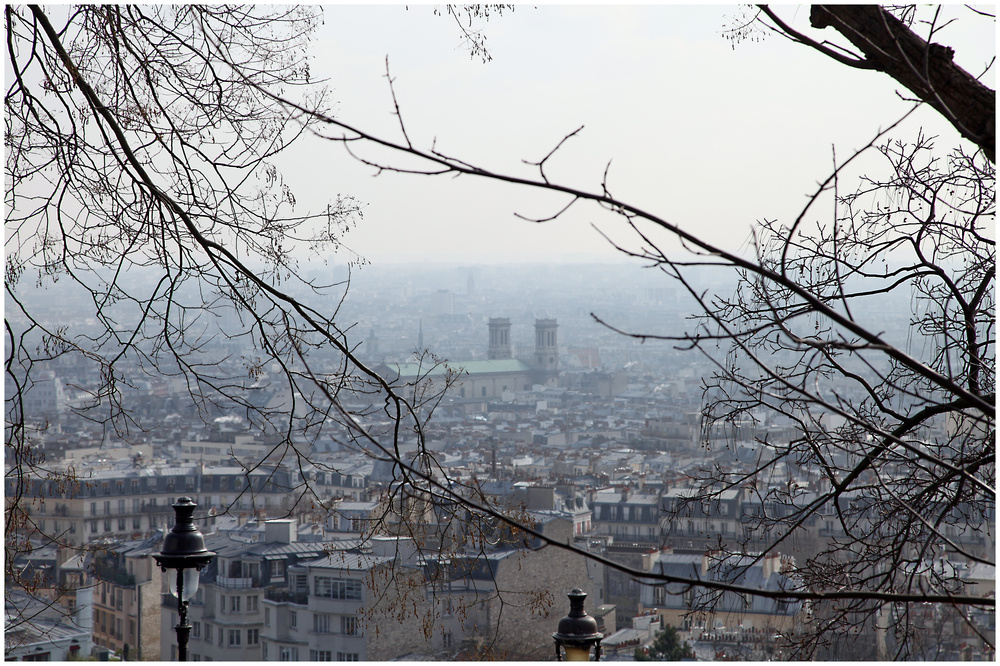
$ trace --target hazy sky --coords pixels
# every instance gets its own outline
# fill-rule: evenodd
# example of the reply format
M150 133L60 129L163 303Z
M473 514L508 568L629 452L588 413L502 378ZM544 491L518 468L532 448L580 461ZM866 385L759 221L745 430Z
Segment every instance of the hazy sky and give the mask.
M462 48L459 30L449 16L435 16L433 6L327 6L316 44L314 74L328 78L339 119L399 140L385 74L387 57L409 136L423 148L431 147L496 171L532 175L522 160L539 160L569 132L585 126L553 159L546 172L553 181L597 191L609 160L611 193L734 250L745 242L755 219L792 219L832 165L834 146L840 158L872 138L878 129L895 121L910 105L898 98L900 86L883 74L850 69L773 34L760 42L729 43L722 32L742 10L734 6L521 6L482 25L493 60L484 64ZM302 142L282 165L301 207L320 209L339 192L366 201L365 221L347 236L347 244L370 261L452 261L463 262L615 260L614 249L590 226L595 223L616 239L629 240L618 221L593 206L577 205L561 220L538 226L515 218L514 212L541 217L555 213L567 200L504 184L389 174L372 178L372 170L350 159L340 147L316 141ZM937 38L955 47L957 63L978 74L995 52L994 24L956 6L948 9L962 18ZM901 136L914 136L921 125L951 146L957 133L928 108L905 124ZM808 6L784 8L784 15L805 30L808 26Z

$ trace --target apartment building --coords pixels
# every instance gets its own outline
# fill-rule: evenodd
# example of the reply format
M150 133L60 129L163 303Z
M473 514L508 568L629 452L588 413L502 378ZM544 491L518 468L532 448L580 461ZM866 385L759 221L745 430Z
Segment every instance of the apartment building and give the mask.
M96 470L89 476L68 484L60 479L33 479L23 496L34 498L26 507L31 521L43 535L58 535L59 543L71 546L80 546L93 541L113 539L121 541L146 537L159 528L169 531L176 517L171 505L181 496L191 497L199 506L199 514L228 508L232 511L287 515L295 504L296 498L294 491L301 483L296 473L282 468L258 468L250 472L236 466L207 468L199 464L176 466L131 467L127 469ZM13 497L18 490L12 477L5 480L6 497Z
M336 469L319 469L314 471L311 482L323 493L331 497L357 501L365 501L370 499L368 490L370 477L372 476L374 465L370 460L337 462Z
M454 553L438 558L431 551L418 552L408 538L382 537L371 541L372 552L340 551L287 567L287 588L267 587L263 602L263 627L260 632L260 659L283 661L380 661L405 658L459 659L483 656L538 659L550 656L552 631L567 608L565 594L576 586L587 590L595 607L601 603L604 569L566 551L550 548L517 548L506 546L490 552ZM538 514L538 529L554 537L573 540L573 522L569 518Z
M718 596L714 591L679 584L640 587L639 615L653 611L660 616L664 626L673 626L687 631L710 632L735 628L741 631L787 631L795 625L804 609L802 602L724 592ZM646 559L649 571L678 577L726 582L745 587L771 591L794 588L796 582L784 572L791 566L791 558L778 554L767 555L758 561L752 556L718 556L712 553L695 554L675 553L669 549Z
M673 488L664 492L662 500L662 543L677 548L700 549L717 544L720 538L725 542L733 543L748 537L744 532L743 493L737 489L724 490L711 500L705 501L697 499L697 492L690 488Z
M261 658L265 660L290 661L363 661L376 659L373 642L380 637L374 623L362 611L371 606L377 597L372 592L380 588L376 581L389 579L382 575L393 567L394 557L357 553L341 552L291 566L288 571L291 581L286 593L269 591L263 603L263 626L261 636Z
M192 627L189 645L189 661L259 661L264 659L261 636L266 627L265 596L287 594L289 568L302 561L317 559L323 555L327 543L298 541L296 521L288 519L266 521L261 541L251 541L242 536L233 537L228 534L213 535L206 538L206 547L216 553L216 558L202 572L198 590L189 603L188 620ZM160 658L165 661L177 659L173 627L177 623L176 600L165 592L162 598Z
M384 618L379 625L379 637L369 658L383 660L415 655L439 659L477 659L481 658L535 660L550 658L552 653L552 632L569 607L566 593L579 587L588 594L588 606L594 609L603 603L605 571L603 566L562 549L546 547L536 538L514 544L501 545L487 552L452 553L446 558L422 557L411 566L420 576L409 581L413 585L420 584L420 593L406 600L404 613L392 612L400 607L390 600L374 610L376 617ZM532 511L536 530L557 541L574 542L574 524L571 517ZM586 547L586 542L578 540L577 545Z
M595 534L612 536L617 541L654 545L660 545L660 498L656 495L630 492L626 487L622 489L603 489L592 493L590 504L593 514L592 524Z
M231 433L231 438L215 440L182 440L180 444L181 457L184 462L196 463L200 462L215 465L224 465L229 464L236 460L246 463L259 462L271 455L276 444L253 435ZM280 456L279 452L276 457Z
M995 504L975 504L967 502L960 502L949 506L942 505L933 509L927 509L930 515L941 516L941 523L936 527L943 538L959 549L975 557L990 559L996 552L995 527L997 523ZM884 519L885 505L872 500L864 491L853 490L842 494L841 505L849 507L851 523L860 531L874 531ZM818 510L814 531L818 539L823 543L836 539L842 540L845 536L841 517L834 506L828 505Z
M129 660L158 659L160 652L160 610L161 572L151 557L162 546L162 535L159 534L144 541L116 543L97 547L92 562L94 587L93 592L93 643L119 653Z

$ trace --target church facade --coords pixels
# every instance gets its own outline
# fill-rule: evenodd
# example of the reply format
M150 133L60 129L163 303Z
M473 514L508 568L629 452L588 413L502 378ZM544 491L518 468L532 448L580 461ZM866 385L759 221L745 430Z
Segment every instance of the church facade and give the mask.
M513 357L510 335L510 320L506 318L490 318L489 323L489 343L486 360L449 362L435 366L421 363L384 364L379 367L380 374L392 383L419 384L429 381L434 384L448 380L451 384L446 395L453 398L483 400L500 399L505 392L529 390L536 384L553 385L558 379L559 361L557 329L558 325L555 319L535 319L535 347L530 357L518 359Z

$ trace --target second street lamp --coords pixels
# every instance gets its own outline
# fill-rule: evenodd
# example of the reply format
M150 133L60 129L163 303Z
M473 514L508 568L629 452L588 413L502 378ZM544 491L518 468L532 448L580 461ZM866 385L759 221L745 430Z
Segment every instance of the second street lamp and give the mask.
M568 595L570 602L570 611L568 615L559 621L557 632L552 635L555 642L556 656L558 661L590 661L591 648L594 648L595 661L600 661L601 655L600 643L604 636L598 630L598 624L595 618L588 615L584 608L584 601L587 595L580 588L575 588Z
M194 524L193 515L196 503L187 497L182 497L173 505L176 519L173 529L165 536L161 552L152 556L163 571L176 570L176 576L168 581L169 592L178 599L179 624L175 626L177 637L178 661L187 661L187 650L191 627L187 622L187 613L188 601L197 591L200 572L215 557L215 553L206 549L204 537Z

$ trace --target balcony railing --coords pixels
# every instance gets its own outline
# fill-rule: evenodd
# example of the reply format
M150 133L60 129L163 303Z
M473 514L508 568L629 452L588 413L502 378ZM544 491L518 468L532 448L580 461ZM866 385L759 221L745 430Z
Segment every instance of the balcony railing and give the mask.
M119 569L99 564L94 564L94 575L101 580L113 583L120 586L127 587L135 586L136 582L135 576Z
M246 589L258 587L260 582L258 577L229 577L217 575L215 581L216 586L225 589Z
M300 605L307 605L308 601L308 593L305 591L294 592L278 588L267 588L264 595L266 600L278 602L288 602Z

